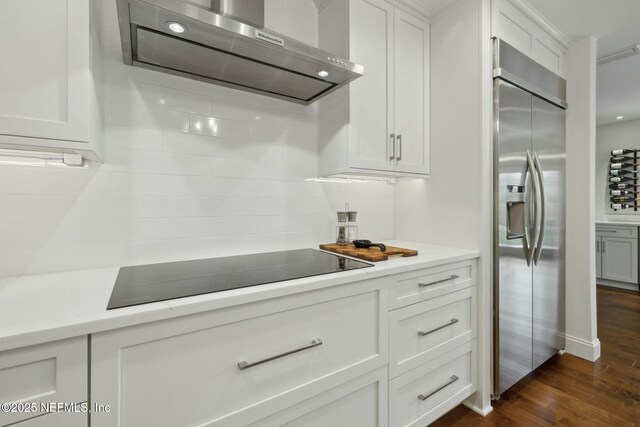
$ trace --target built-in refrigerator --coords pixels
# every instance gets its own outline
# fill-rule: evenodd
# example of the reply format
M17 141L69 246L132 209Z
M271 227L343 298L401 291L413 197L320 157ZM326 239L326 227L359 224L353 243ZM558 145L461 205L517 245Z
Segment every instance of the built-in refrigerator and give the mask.
M494 239L493 302L494 306L493 385L495 398L539 366L564 347L565 317L565 132L566 81L535 62L502 40L494 39Z

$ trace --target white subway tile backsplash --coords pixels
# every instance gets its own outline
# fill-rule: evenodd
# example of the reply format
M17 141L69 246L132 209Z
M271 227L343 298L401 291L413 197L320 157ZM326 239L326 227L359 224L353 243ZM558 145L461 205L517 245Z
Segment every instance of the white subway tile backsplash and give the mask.
M198 156L161 152L157 152L137 150L130 150L115 148L106 148L105 159L108 164L108 168L112 170L125 171L133 171L149 173L166 174L172 174L184 176L193 175L210 175L212 168L211 163L209 159Z
M105 128L105 140L109 141L109 147L133 150L162 151L163 143L163 133L158 130L126 127L115 125L107 125Z
M6 172L8 181L6 191L12 194L41 194L45 195L60 194L104 194L110 192L110 174L102 172L96 167L77 168L37 167L9 167Z
M248 141L226 138L168 132L163 133L164 151L175 153L180 153L223 158L268 161L282 161L284 148L279 145L272 145L267 143L261 144L255 144Z
M215 117L192 115L190 117L189 132L194 134L245 140L245 141L250 140L251 134L251 125L245 122Z
M180 111L191 113L207 115L211 115L211 97L201 94L143 82L139 82L125 79L108 79L106 83L106 97L109 99L164 109Z
M159 129L180 132L189 132L189 114L184 112L171 110L149 106L132 104L118 101L111 101L106 122L119 125L144 128Z
M74 216L80 219L111 219L134 218L163 217L163 206L161 197L133 196L103 196L81 195L76 202L73 211Z
M349 201L352 210L357 210L360 237L376 240L393 238L393 186L382 184L340 184L305 181L317 175L317 105L306 106L122 64L122 58L115 2L104 2L105 94L105 162L78 169L0 165L0 276L211 257L318 246L335 239L336 214ZM267 17L271 29L317 42L316 9L312 0L297 1L269 0Z

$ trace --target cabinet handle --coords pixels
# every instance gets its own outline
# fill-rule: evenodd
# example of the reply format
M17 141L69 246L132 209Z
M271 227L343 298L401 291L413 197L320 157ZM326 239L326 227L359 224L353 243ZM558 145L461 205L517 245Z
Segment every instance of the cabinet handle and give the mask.
M426 332L420 331L418 331L418 335L422 337L430 334L450 326L456 324L459 320L455 318L452 318L449 323L433 329Z
M398 161L402 160L402 136L400 133L397 137L399 149L399 153L397 158L397 162Z
M602 253L605 253L605 242L603 239L602 244Z
M261 360L256 362L250 363L246 361L240 361L237 365L240 370L244 370L258 365L278 359L283 357L316 347L323 344L322 340L318 338L313 340L310 345L309 345L293 350L274 356Z
M392 153L389 159L392 160L396 159L395 158L396 150L395 138L395 134L393 133L391 134L390 135L390 141L392 148Z
M596 253L599 253L600 251L600 245L599 241L596 241Z
M459 276L457 275L452 275L448 278L432 282L426 283L419 283L420 288L421 287L425 287L440 283L459 278Z
M422 394L418 395L418 399L424 401L435 394L447 387L455 382L460 378L455 375L450 376L450 381L445 384L432 392L426 395Z

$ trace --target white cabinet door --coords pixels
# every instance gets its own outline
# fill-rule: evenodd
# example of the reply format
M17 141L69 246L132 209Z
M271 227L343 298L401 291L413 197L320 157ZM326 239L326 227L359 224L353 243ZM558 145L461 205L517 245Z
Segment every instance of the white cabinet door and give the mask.
M88 142L90 134L90 59L89 2L84 0L3 0L0 16L0 50L2 57L0 74L0 135L39 138L83 142Z
M396 163L395 170L401 172L425 174L429 173L428 131L429 79L429 26L424 22L396 8L394 24L395 44L394 51L395 55L394 62L395 73L394 129L396 136Z
M613 280L618 281L636 284L638 283L638 260L637 239L620 238L616 237L602 236L601 250L602 262L601 271L603 279Z
M601 252L602 238L598 236L596 238L596 278L602 278L602 256Z
M350 42L349 46L350 60L364 66L364 75L350 84L349 167L387 171L392 171L395 166L390 156L393 148L390 136L393 118L392 110L393 90L393 6L382 0L351 0L349 7L349 20Z

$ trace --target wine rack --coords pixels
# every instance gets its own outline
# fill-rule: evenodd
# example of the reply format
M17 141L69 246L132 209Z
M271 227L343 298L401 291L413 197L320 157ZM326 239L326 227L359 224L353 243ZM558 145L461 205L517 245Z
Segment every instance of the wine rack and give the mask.
M617 149L611 151L611 155L609 163L608 177L610 209L616 211L630 209L637 213L640 208L640 149Z

